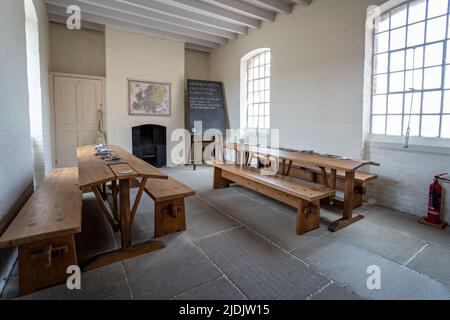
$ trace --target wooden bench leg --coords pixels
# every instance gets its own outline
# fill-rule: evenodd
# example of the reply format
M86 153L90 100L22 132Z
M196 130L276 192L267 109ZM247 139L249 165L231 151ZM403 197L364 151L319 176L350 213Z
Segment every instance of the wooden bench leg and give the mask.
M155 238L157 238L173 233L181 232L186 230L185 205L185 199L183 198L173 200L160 202L155 202Z
M299 200L297 215L297 235L301 235L314 230L318 229L320 226L320 202L318 201L311 203L309 203L303 200Z
M353 197L353 208L355 209L360 207L363 205L364 195L366 194L366 190L362 182L355 181L355 185L354 189L355 191Z
M222 177L222 170L216 167L214 169L214 189L221 189L229 187L231 182L228 180Z
M19 286L20 296L28 295L38 290L43 289L66 282L69 276L67 273L67 268L73 265L77 265L77 261L74 237L72 234L64 237L45 240L25 245L19 247Z

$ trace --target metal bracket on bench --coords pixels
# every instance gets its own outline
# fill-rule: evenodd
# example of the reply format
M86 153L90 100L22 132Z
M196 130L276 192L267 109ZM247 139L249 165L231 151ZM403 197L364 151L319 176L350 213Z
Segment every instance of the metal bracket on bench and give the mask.
M173 217L174 218L178 217L178 215L182 213L184 209L184 206L179 206L171 205L170 207L163 210L164 214L167 214Z
M66 246L57 247L53 248L53 245L50 244L43 249L42 252L33 254L30 255L30 260L34 261L38 261L39 260L43 262L44 266L45 267L50 268L52 265L52 259L53 255L59 255L66 254L69 252L69 248L66 244Z

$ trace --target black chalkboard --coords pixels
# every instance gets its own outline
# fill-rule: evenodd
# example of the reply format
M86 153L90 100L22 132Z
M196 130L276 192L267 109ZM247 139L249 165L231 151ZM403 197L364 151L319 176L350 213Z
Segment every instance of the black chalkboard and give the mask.
M199 134L200 129L195 127L195 122L202 122L202 127L203 133L210 129L219 129L224 135L226 130L226 115L224 95L223 84L220 82L197 80L188 80L188 90L187 94L188 104L188 128L192 134Z

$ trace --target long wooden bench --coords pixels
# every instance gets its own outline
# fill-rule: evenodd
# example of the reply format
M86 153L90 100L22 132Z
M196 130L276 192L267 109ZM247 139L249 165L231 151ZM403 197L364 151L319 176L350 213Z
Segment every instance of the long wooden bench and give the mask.
M312 182L321 184L325 184L324 178L324 174L321 169L316 167L304 165L294 164L289 171L289 176ZM377 175L363 172L355 172L355 182L353 198L353 207L356 208L361 207L363 204L364 197L366 193L366 184L371 181L375 180L379 177ZM345 172L339 171L338 169L336 176L336 190L344 190ZM331 181L331 170L327 170L327 181ZM335 199L335 203L343 202L343 200ZM279 171L283 170L281 167Z
M214 188L219 189L229 187L231 183L236 183L242 186L272 198L296 208L297 208L297 216L296 233L300 235L319 228L320 220L320 200L335 195L335 191L327 187L311 183L299 181L292 178L280 175L262 175L255 169L243 166L223 164L214 163Z
M170 177L166 180L156 179L148 179L146 184L145 191L155 202L155 238L161 237L172 233L181 232L186 230L185 203L185 198L196 195L194 190L180 182Z
M75 167L67 169L55 169L47 176L9 226L5 232L0 238L0 249L19 246L19 284L21 296L58 284L63 283L67 280L67 268L72 265L77 265L77 259L74 238L74 234L81 232L82 210L82 193L78 186L78 171Z

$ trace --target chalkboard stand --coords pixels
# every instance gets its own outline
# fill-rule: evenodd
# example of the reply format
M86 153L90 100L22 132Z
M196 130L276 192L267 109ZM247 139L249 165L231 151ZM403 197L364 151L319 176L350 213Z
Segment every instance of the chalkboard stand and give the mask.
M195 162L195 156L193 151L194 149L194 143L195 143L194 139L194 135L191 135L191 140L190 157L191 163L193 167L193 170L196 171L197 169L197 165ZM202 155L205 149L205 145L207 145L214 142L214 138L213 140L202 140Z

